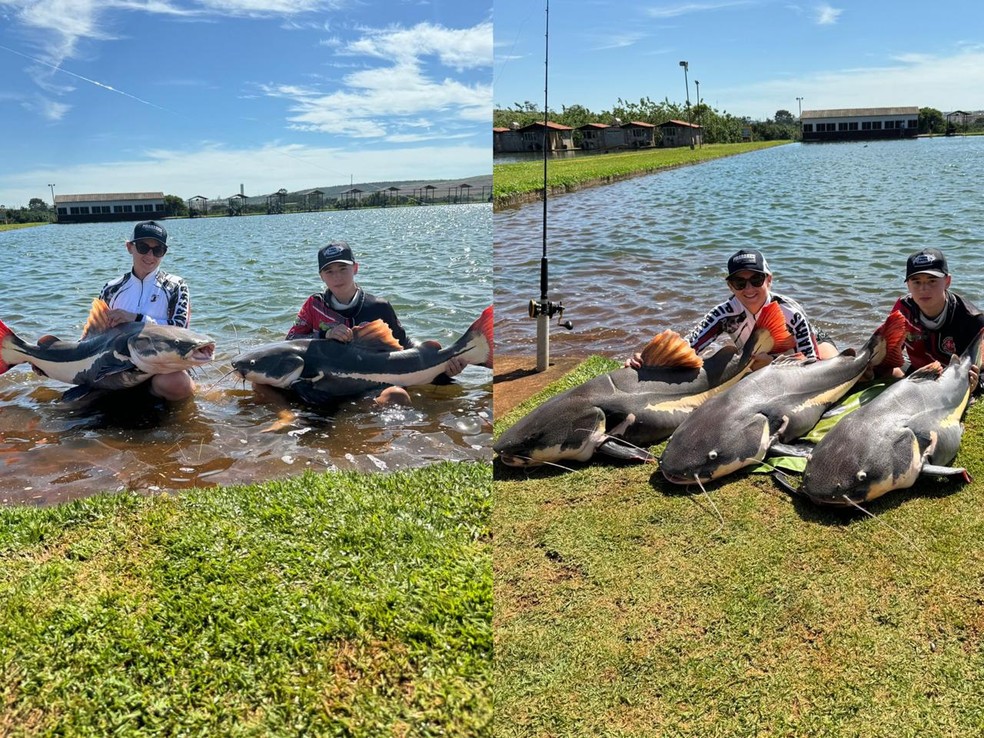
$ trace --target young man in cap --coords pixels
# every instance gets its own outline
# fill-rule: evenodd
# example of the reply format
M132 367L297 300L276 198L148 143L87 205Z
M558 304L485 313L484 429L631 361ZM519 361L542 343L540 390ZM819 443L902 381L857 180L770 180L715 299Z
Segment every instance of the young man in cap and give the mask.
M132 239L125 242L126 248L132 259L132 269L122 276L104 285L99 296L111 308L108 314L112 325L135 321L171 325L187 329L190 317L190 299L188 287L181 277L167 273L159 267L168 249L167 242L168 235L164 227L153 221L145 221L135 225ZM194 394L195 384L186 371L151 376L150 392L166 400L177 401Z
M940 249L928 248L914 253L907 259L905 283L909 291L907 295L898 299L893 309L898 310L907 318L905 347L912 371L938 360L945 366L953 355L961 354L984 326L984 316L978 308L960 295L949 291L951 281L946 258ZM895 375L902 376L902 370L896 370Z
M412 348L413 344L389 302L364 291L355 281L359 266L348 243L343 240L327 244L318 251L319 276L327 288L325 292L311 295L302 306L293 325L286 335L287 340L298 338L324 338L344 342L352 341L353 336L352 327L377 319L383 320L392 330L393 335L403 348ZM386 389L377 399L378 403L401 402L409 404L409 395L401 388ZM445 383L464 369L466 363L456 357L450 361L447 371L435 383Z
M685 338L695 350L700 351L723 333L727 333L740 349L752 334L757 315L771 301L779 304L788 327L796 342L796 351L808 358L826 359L837 355L838 351L826 336L820 335L811 327L804 311L794 300L771 291L772 273L762 253L751 249L744 249L729 257L726 282L732 295L730 299L713 307ZM771 362L772 356L764 355L754 360L753 367L757 369ZM641 355L636 354L625 365L636 368L641 367Z

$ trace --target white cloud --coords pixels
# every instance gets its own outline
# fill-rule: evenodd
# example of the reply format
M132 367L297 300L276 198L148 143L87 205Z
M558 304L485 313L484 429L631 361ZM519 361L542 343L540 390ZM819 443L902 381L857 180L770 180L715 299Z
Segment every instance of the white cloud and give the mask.
M752 4L751 0L734 0L722 2L684 3L675 5L647 8L646 13L650 16L656 18L670 18L695 13L724 9Z
M815 9L816 15L816 21L818 25L832 25L836 23L843 11L842 9L836 9L829 5L824 4L819 6Z
M435 54L443 65L459 70L491 66L493 59L493 28L491 22L483 22L471 28L461 29L451 29L428 23L422 23L407 29L393 28L379 30L367 29L364 37L349 44L345 49L345 53L368 56L388 60L392 59L405 61Z

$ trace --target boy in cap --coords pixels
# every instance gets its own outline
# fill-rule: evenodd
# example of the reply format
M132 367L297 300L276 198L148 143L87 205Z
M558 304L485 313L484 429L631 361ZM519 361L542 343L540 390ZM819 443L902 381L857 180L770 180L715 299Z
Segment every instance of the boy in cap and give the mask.
M159 267L168 249L167 242L168 234L163 226L153 221L143 221L134 226L132 239L125 242L126 249L132 258L132 269L120 277L104 285L99 296L110 308L108 315L112 325L134 321L171 325L187 329L190 318L190 294L185 281L179 276L167 273ZM151 376L150 391L155 395L169 401L177 401L191 396L195 389L194 382L186 371Z
M716 306L706 314L685 338L696 351L701 351L722 333L727 333L740 350L752 333L757 316L765 305L771 302L779 303L788 327L796 342L796 351L808 358L825 359L838 355L837 349L826 336L818 334L810 325L803 309L792 299L771 291L772 273L762 253L752 249L742 249L729 258L726 282L732 295L730 299ZM765 355L754 359L753 368L759 368L771 362L772 356ZM625 365L636 368L641 367L641 355L635 354Z
M905 283L909 291L907 295L898 299L893 309L899 310L907 319L905 347L912 371L938 360L945 366L952 356L961 354L984 326L984 316L974 304L957 294L949 291L951 280L945 255L939 249L925 248L907 258ZM902 376L902 370L895 370L895 376Z
M359 266L348 243L344 241L337 241L320 248L318 252L319 275L327 290L322 294L313 294L305 302L299 311L295 322L286 335L287 340L298 338L324 338L345 342L353 340L353 326L380 319L390 327L394 337L404 349L412 348L413 344L399 320L393 307L389 302L364 291L355 281ZM376 398L378 402L409 402L409 395L401 388L389 388ZM437 383L445 383L464 369L466 363L458 358L450 360L446 373L439 376Z

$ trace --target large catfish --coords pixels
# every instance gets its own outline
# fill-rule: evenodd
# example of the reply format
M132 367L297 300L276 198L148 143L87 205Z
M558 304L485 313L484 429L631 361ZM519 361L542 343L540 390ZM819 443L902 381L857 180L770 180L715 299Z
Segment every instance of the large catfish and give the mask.
M971 396L970 365L982 366L983 330L959 357L954 356L946 370L938 362L922 368L884 390L880 395L839 421L820 441L810 455L799 491L815 503L825 505L847 505L877 498L892 490L911 487L920 476L954 476L970 482L966 469L947 467L957 455L963 429L960 420Z
M97 298L94 302L80 341L64 341L51 336L44 336L35 344L26 343L0 321L0 375L20 363L28 363L44 375L64 383L99 389L113 390L131 387L145 381L155 374L165 374L192 368L212 361L215 345L212 339L182 328L143 322L130 322L111 327L108 321L108 305Z
M352 341L345 343L329 339L304 339L283 341L259 347L236 357L232 362L233 367L246 381L295 391L306 402L317 405L343 397L361 394L387 386L410 386L430 383L446 369L450 359L458 357L469 363L491 367L493 358L493 309L490 305L464 334L445 349L435 341L426 341L410 349L403 349L382 319L354 327Z
M905 321L901 314L894 310L859 352L849 349L830 359L819 361L781 358L710 400L692 413L672 435L659 461L664 477L670 482L686 484L717 479L763 460L771 447L797 439L813 428L825 411L847 393L869 368L901 366Z
M621 459L647 461L650 457L646 449L668 437L690 412L749 373L755 354L786 351L794 345L778 304L772 303L763 310L753 332L739 355L733 346L722 347L705 361L675 332L665 331L654 338L642 352L643 365L640 369L622 368L594 378L545 402L505 431L493 447L503 465L524 467L567 460L586 461L599 452Z

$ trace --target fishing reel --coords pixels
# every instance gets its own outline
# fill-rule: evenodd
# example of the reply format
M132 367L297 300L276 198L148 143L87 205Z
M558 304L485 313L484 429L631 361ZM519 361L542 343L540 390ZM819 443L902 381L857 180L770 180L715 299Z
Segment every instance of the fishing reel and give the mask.
M572 330L574 326L570 320L562 321L561 319L565 308L560 301L555 303L548 300L530 300L528 310L530 318L536 318L541 315L545 315L550 318L557 314L558 319L557 325L568 330Z

